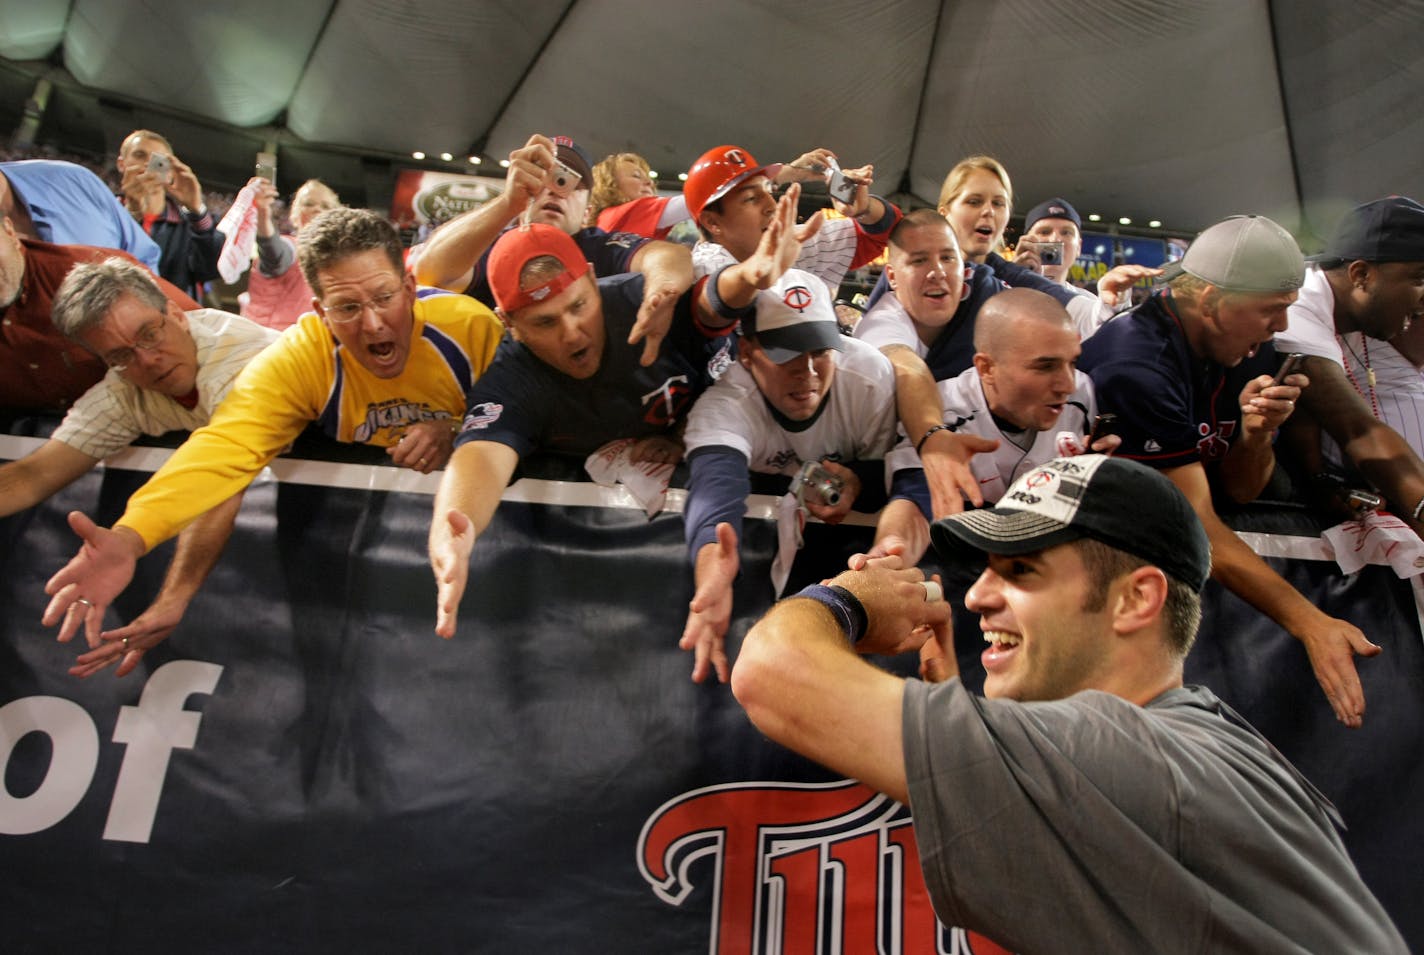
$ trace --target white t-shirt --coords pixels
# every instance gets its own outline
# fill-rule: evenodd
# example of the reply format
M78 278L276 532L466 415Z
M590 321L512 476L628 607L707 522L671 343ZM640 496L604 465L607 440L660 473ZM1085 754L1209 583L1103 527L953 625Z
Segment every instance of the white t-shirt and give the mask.
M944 412L944 423L957 433L967 433L999 441L996 451L974 454L970 461L971 471L979 482L986 504L998 501L1017 477L1055 457L1076 455L1083 452L1082 442L1096 413L1096 404L1091 380L1083 372L1075 372L1076 387L1053 430L1008 433L1001 430L989 410L977 368L970 367L958 376L937 383ZM887 458L887 468L892 474L898 470L923 467L910 440L903 438Z
M882 459L894 444L896 414L893 366L878 350L848 337L843 341L844 351L833 352L837 370L819 416L805 431L788 431L773 417L769 405L745 367L736 362L697 401L690 412L683 441L689 453L701 447L725 445L746 455L750 471L794 476L804 461L830 458L848 462Z
M1297 352L1311 356L1325 358L1343 367L1343 359L1336 333L1334 318L1334 295L1323 271L1312 267L1307 272L1297 300L1287 309L1288 329L1275 335L1274 346L1278 354Z

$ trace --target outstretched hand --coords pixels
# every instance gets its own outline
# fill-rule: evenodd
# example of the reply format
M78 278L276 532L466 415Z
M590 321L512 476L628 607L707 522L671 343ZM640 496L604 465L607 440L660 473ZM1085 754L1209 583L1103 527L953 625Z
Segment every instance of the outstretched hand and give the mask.
M437 586L437 616L435 632L443 638L449 639L455 635L459 606L467 585L470 557L476 537L473 523L467 515L457 509L451 509L445 514L443 526L431 527L430 558Z
M990 452L998 447L998 441L972 434L941 430L933 433L923 442L919 454L931 495L932 511L936 519L963 511L965 499L977 507L984 503L982 489L970 466L970 461L975 454Z
M683 292L670 284L661 288L647 287L634 324L627 339L628 344L633 345L642 340L644 345L640 365L651 366L657 358L661 344L671 326L676 305Z
M60 626L58 641L69 642L82 624L90 649L99 647L104 614L109 604L131 582L137 558L146 550L142 540L135 532L127 528L109 529L100 527L80 511L68 514L68 524L83 542L77 554L47 582L44 592L52 597L42 617L42 626Z
M697 561L697 589L689 605L687 621L679 643L680 649L694 651L694 664L691 679L700 684L714 669L719 681L725 683L729 677L728 661L725 649L725 635L729 625L733 602L733 586L739 567L737 535L729 523L723 522L716 526L716 543L704 545L699 551Z
M84 679L118 662L115 677L123 677L135 669L146 651L156 646L169 636L181 621L188 605L187 600L168 599L161 595L154 603L126 626L101 633L101 646L77 657L75 665L68 670L69 675Z

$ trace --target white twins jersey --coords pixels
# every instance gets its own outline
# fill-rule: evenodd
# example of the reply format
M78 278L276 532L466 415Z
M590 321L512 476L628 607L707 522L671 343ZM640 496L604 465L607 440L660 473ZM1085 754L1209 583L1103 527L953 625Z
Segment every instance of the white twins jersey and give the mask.
M112 369L74 404L51 437L93 458L104 458L126 447L141 434L156 436L173 431L194 430L205 425L249 360L279 336L278 332L236 315L205 308L184 313L195 345L198 368L196 379L197 403L191 410L163 393L137 388Z
M700 447L726 446L745 454L751 471L795 476L803 461L831 458L842 462L872 460L884 457L894 444L896 415L893 366L874 348L849 338L843 339L844 351L833 352L837 367L830 390L818 417L806 430L789 432L778 423L747 369L736 362L697 401L689 415L684 440L688 453Z
M998 501L1015 479L1031 469L1056 457L1082 453L1082 441L1097 411L1091 380L1083 372L1075 372L1076 387L1053 429L1036 432L1024 432L1011 436L1021 441L1031 437L1033 442L1026 450L999 429L988 408L977 369L971 366L957 377L937 382L944 411L944 423L954 431L997 440L1000 444L995 451L973 455L970 462L971 471L979 482L986 504ZM915 449L902 433L900 442L887 458L887 468L890 472L922 466Z
M1417 454L1424 456L1424 378L1419 370L1392 345L1384 341L1366 338L1361 332L1342 336L1344 365L1351 381L1373 411L1377 406L1379 419L1399 433ZM1340 465L1344 459L1338 447L1328 434L1321 433L1322 449L1328 460ZM1369 382L1369 372L1372 368L1375 376L1373 388Z
M852 263L857 252L860 234L853 220L843 218L825 219L817 233L803 244L794 267L812 273L826 283L834 297ZM700 278L714 273L722 268L736 263L734 257L722 245L704 240L698 242L692 252L695 278Z

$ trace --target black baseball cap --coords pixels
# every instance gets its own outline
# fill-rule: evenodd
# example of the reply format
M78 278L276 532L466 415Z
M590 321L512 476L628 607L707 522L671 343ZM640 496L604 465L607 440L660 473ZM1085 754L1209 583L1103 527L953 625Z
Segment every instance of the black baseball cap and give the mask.
M1136 556L1160 568L1163 572L1200 592L1211 572L1211 553L1205 531L1189 502L1171 481L1156 470L1133 461L1096 454L1055 459L1022 475L995 506L952 515L933 524L932 537L937 552L945 559L981 556L985 553L1010 557L1038 551L1086 537Z
M1412 199L1401 196L1392 196L1364 203L1349 211L1338 224L1323 253L1310 259L1323 265L1330 265L1358 260L1369 262L1424 261L1424 206Z

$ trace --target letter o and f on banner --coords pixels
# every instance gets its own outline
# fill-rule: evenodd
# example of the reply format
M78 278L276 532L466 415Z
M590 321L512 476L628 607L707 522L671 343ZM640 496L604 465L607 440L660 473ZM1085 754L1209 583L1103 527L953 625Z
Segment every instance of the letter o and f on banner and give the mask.
M14 700L0 708L0 835L26 835L52 827L69 815L84 797L93 779L99 757L99 738L95 723L86 710L70 700L52 696L34 696ZM180 659L163 665L149 677L137 706L122 706L112 739L126 745L103 837L107 840L148 843L173 749L193 749L202 714L183 709L190 693L212 694L224 668L217 664ZM19 741L33 731L48 734L52 743L52 758L40 786L27 796L16 797L3 785L4 772Z

